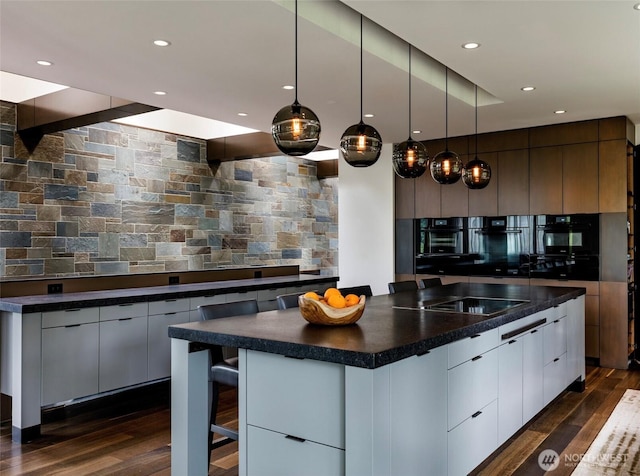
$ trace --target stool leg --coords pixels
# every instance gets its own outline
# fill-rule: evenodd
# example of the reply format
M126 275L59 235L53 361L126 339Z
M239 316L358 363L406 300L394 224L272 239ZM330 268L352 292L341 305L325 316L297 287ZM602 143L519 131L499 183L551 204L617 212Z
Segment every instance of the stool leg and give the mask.
M211 454L213 448L213 438L214 434L211 430L211 426L215 424L216 422L217 409L219 400L219 385L215 380L212 384L212 396L211 403L210 420L209 429L208 450L209 456L208 460L210 464Z

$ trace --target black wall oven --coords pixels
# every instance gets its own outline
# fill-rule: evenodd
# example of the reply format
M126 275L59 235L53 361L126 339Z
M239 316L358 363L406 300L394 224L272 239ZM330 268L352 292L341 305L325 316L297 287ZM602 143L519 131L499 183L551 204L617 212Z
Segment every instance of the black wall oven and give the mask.
M599 280L599 214L575 214L573 215L542 215L536 216L535 251L531 257L531 277L542 278L569 279L595 281Z
M469 253L475 256L474 263L471 271L473 275L490 276L529 276L529 254L531 249L532 235L531 216L499 216L497 217L469 217Z
M422 218L416 220L416 274L443 274L466 275L469 258L466 245L467 225L467 218L459 217L451 218Z

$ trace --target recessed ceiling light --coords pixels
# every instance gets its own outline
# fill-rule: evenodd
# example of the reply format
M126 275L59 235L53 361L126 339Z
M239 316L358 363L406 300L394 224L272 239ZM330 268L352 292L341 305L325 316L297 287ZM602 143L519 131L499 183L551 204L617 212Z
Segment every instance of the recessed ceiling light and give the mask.
M296 88L292 85L285 85L281 87L283 88L282 89L288 90L292 90Z
M53 63L49 61L43 60L38 60L35 62L39 65L44 66L49 66L53 65Z
M635 4L633 8L636 10L640 10L640 3L636 3L638 4Z
M462 45L462 48L467 49L476 49L476 48L480 47L480 44L475 42L469 42Z
M164 91L155 91L154 94L157 95L162 96L168 94Z
M423 132L420 130L413 130L412 133L415 134L420 134Z
M246 117L248 114L244 112L238 112L237 115L241 117Z
M365 119L366 118L370 118L375 117L375 115L370 113L366 114L364 114Z
M161 47L166 47L171 45L171 42L170 42L166 40L158 39L153 41L154 45Z
M535 87L531 86L524 86L526 87L522 87L521 90L526 92L535 90Z
M556 114L562 114L566 113L566 110L557 110L553 112Z

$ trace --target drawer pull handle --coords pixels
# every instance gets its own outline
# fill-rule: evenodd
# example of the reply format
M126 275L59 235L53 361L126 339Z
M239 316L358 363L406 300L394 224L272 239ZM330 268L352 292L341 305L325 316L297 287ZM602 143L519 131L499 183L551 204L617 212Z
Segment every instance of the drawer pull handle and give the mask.
M556 362L560 360L560 358L555 358L553 362Z
M302 443L306 441L306 439L290 435L286 435L285 438L288 439L298 442Z
M472 416L472 418L475 418L481 415L482 413L482 411L479 411L475 412Z
M476 361L482 358L482 355L479 355L474 357L470 360L472 361Z
M163 315L168 316L169 316L177 314L177 312L168 312L170 313L166 313Z
M559 323L559 320L554 320L554 324L557 323Z
M299 360L304 360L304 357L300 357L288 355L284 355L285 358L287 358Z
M119 321L125 321L132 320L132 318L130 317L126 318L121 318L117 320Z
M74 309L68 309L64 311L66 312L77 312L81 310L80 308L76 308Z
M66 325L65 328L72 328L79 327L82 325L80 324L74 324L72 325Z
M473 339L481 336L481 334L476 334L474 335L473 335L469 338Z
M134 305L131 303L127 304L120 304L117 306L122 307L130 307Z
M516 336L529 330L539 326L547 322L546 318L543 318L531 323L504 334L501 337L502 340L506 340Z
M535 329L531 331L531 334L537 333L538 331L539 330Z
M416 356L422 356L430 353L430 350L425 350L421 351L417 353L416 352Z
M517 340L513 339L514 340L510 340L508 343L508 344L512 344L517 342Z
M175 302L178 300L176 299L169 299L167 300L163 301L165 302Z

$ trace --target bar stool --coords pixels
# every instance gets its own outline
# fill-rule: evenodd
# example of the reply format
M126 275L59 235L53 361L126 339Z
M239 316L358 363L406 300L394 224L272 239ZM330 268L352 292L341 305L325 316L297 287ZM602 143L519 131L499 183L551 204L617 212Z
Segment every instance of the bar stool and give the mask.
M417 291L418 287L417 282L413 280L404 281L392 282L388 283L389 293L394 294L399 292L412 291Z
M441 279L439 278L424 278L420 280L419 285L420 283L420 288L423 289L440 286L442 285Z
M362 285L358 286L339 288L339 289L343 296L350 294L354 294L358 296L364 295L364 296L368 297L372 296L372 291L370 285Z
M223 358L223 348L218 345L212 345L209 351L210 365L209 381L210 385L210 423L208 441L208 459L210 463L211 451L216 448L238 440L238 431L216 424L216 419L219 400L219 393L221 384L238 388L238 357ZM201 320L206 320L251 314L255 314L259 312L257 300L253 300L207 305L199 306ZM223 435L220 439L213 441L213 433Z

